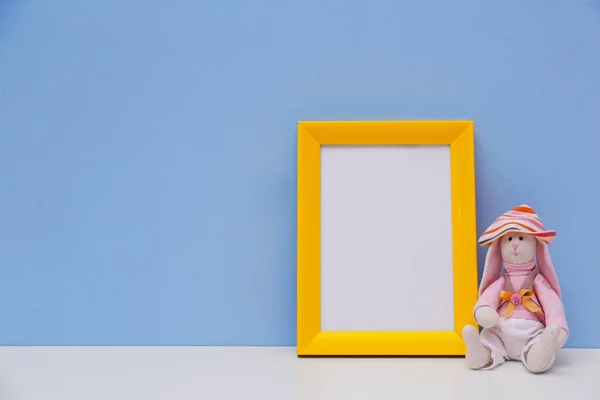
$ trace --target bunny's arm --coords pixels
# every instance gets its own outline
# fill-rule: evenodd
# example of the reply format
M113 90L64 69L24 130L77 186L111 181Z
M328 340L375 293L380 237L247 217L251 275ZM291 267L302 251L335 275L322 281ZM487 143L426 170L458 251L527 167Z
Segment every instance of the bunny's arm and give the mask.
M500 299L499 295L504 285L504 277L501 277L495 281L488 287L483 291L475 305L473 311L473 315L481 307L491 307L495 311L497 310L500 304Z
M569 330L566 318L565 310L562 302L558 295L552 288L546 279L540 274L538 274L534 282L534 289L535 295L540 302L546 318L546 325L559 325L568 335Z

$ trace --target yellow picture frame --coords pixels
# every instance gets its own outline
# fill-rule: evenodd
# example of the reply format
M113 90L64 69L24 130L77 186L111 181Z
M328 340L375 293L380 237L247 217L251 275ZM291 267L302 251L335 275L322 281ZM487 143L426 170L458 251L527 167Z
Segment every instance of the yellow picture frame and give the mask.
M298 125L297 257L297 352L298 356L339 355L457 355L465 355L465 349L461 334L464 324L477 325L472 314L472 308L477 299L477 248L475 202L474 129L473 121L300 121ZM454 330L430 332L341 332L321 331L320 296L320 153L322 145L449 145L450 151L453 256Z

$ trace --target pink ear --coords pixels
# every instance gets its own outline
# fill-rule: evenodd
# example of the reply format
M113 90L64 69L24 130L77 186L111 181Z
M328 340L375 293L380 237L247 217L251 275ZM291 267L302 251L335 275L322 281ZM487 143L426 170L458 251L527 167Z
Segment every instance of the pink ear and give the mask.
M480 285L479 292L479 296L495 281L499 278L502 262L500 247L500 240L495 240L491 245L488 250L486 257L482 279Z
M537 242L536 255L538 267L540 273L549 283L552 288L557 294L561 298L561 292L557 276L551 260L550 255L548 249L548 244L544 241L538 239Z

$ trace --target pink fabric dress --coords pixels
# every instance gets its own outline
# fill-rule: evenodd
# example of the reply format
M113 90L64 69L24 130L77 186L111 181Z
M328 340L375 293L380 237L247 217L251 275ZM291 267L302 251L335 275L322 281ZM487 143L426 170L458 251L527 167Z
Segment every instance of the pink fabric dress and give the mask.
M501 364L507 360L519 360L527 366L525 356L531 347L540 341L542 332L547 325L558 325L568 333L568 327L564 308L561 299L544 277L538 273L535 262L531 261L530 263L518 265L504 263L504 275L495 281L482 292L474 308L475 313L480 307L487 306L497 310L500 317L496 325L491 328L484 328L480 335L480 339L483 345L491 349L492 356L492 364L482 369L491 369ZM531 300L543 310L536 313L529 310L521 304L516 305L511 317L504 317L508 303L500 299L500 291L510 289L515 291L532 288L535 294ZM551 368L554 363L554 357L545 369Z

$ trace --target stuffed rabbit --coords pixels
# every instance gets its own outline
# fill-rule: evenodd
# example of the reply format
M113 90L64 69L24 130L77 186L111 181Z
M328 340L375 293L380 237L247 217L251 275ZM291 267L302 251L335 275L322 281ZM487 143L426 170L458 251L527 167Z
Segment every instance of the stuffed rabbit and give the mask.
M528 370L535 373L545 372L554 365L556 349L563 347L567 339L569 332L557 277L548 252L548 245L556 235L555 231L545 229L535 211L525 204L504 213L486 230L478 242L483 246L489 246L479 291L479 298L474 308L475 321L484 328L480 334L473 325L466 325L463 330L463 339L466 345L466 358L469 368L479 370L489 370L509 360L520 360ZM502 265L505 271L500 275Z

